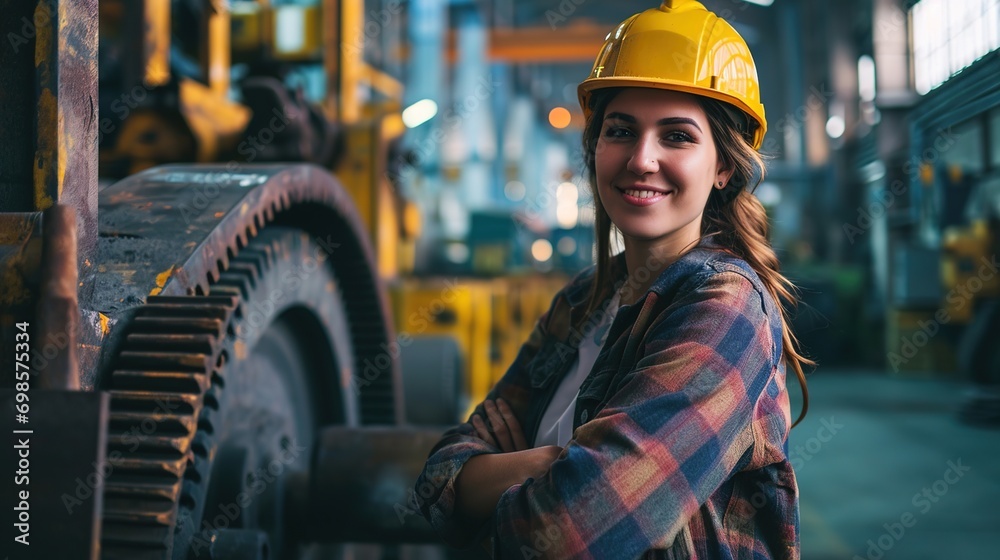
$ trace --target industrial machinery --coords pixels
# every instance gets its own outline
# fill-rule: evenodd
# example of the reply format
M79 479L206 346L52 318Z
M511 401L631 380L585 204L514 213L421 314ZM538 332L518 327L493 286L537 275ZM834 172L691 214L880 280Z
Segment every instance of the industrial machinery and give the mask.
M996 334L1000 328L1000 274L997 270L998 239L1000 235L1000 177L994 176L976 182L962 202L964 220L945 229L943 243L942 277L947 294L944 308L952 319L962 327L957 353L957 364L961 373L975 384L976 391L961 409L960 417L967 422L994 425L1000 424L1000 355L995 344ZM961 173L956 172L949 178L954 182L961 181Z
M476 328L470 321L452 322L449 317L474 315L479 324L490 324L492 286L503 283L462 280L457 289L464 294L461 301L436 302L450 311L421 321L434 326L425 330L409 320L411 308L439 298L441 279L411 279L421 216L413 204L402 197L396 168L404 163L398 145L404 129L401 117L402 89L400 83L365 60L367 30L362 2L271 3L266 1L204 2L101 0L102 57L101 92L102 116L101 176L120 178L159 164L190 161L227 163L227 169L242 169L246 163L309 161L332 171L351 196L362 227L372 241L377 272L393 295L395 327L408 337L395 356L416 375L410 374L407 395L424 410L412 408L411 422L451 424L464 412L471 389L474 397L482 397L495 377L493 362L512 362L515 350L490 345L501 333ZM381 36L399 32L401 17L378 22ZM376 94L363 103L357 92L363 84ZM470 291L477 293L475 311L468 307ZM526 316L529 327L544 308ZM452 306L467 302L460 312Z
M227 100L229 11L230 2L100 2L100 9L118 10L134 40L123 51L132 63L122 64L121 114L96 121L98 0L0 1L2 36L15 38L16 47L0 52L0 117L6 137L0 160L0 383L4 428L19 440L5 449L3 464L21 470L2 487L5 506L3 552L13 558L272 558L413 557L392 543L434 542L435 537L413 508L411 486L438 431L405 427L396 335L370 230L351 195L360 183L315 164L261 164L264 145L255 161L232 159L228 163L158 165L168 160L219 161L260 114ZM182 4L205 4L202 81L178 76L168 61L170 9ZM324 123L304 115L297 130L286 113L276 116L289 133L332 135L331 121L347 127L347 154L361 147L349 128L374 130L375 116L364 120L349 100L340 99ZM328 2L323 21L334 32L348 28L345 12L360 14L359 2ZM98 187L98 135L108 135L100 161L122 180ZM244 91L281 94L282 89L259 84ZM336 150L301 159L327 164ZM362 174L377 181L378 169Z
M386 43L404 29L401 8L389 4L374 21L366 21L363 1L315 0L311 2L168 0L100 0L100 176L120 179L157 165L178 162L224 163L233 171L258 162L310 162L332 171L353 199L362 226L371 239L377 271L392 296L394 325L407 338L397 354L404 367L417 374L407 376L407 399L422 404L421 411L411 405L408 420L424 424L451 424L464 415L470 403L480 399L514 359L516 349L566 278L413 278L416 241L421 229L419 210L402 195L399 168L407 163L399 144L403 133L401 84L374 64L389 58L388 47L369 49L367 43ZM455 285L457 299L443 300L450 282ZM508 273L501 261L490 267L494 275ZM204 195L182 206L186 215L194 202L203 203ZM359 95L360 85L372 93L365 100ZM477 259L487 251L472 247ZM430 303L441 310L424 309Z

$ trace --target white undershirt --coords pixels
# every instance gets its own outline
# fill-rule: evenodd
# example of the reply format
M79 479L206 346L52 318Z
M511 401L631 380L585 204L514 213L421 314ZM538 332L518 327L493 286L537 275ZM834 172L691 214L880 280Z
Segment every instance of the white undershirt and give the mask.
M620 296L617 292L608 305L604 318L594 327L590 328L580 343L577 359L572 368L562 380L540 421L534 446L539 447L549 445L565 446L572 437L576 402L580 387L592 369L604 343L611 325L619 309Z

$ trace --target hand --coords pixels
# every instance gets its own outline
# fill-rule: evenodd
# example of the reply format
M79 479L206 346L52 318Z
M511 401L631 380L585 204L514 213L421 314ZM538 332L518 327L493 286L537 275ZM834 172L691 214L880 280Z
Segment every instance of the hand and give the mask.
M482 405L488 421L483 420L479 415L474 415L472 419L473 426L481 439L499 448L504 452L512 452L525 450L529 448L521 426L508 404L503 399L499 398L495 402L487 400Z

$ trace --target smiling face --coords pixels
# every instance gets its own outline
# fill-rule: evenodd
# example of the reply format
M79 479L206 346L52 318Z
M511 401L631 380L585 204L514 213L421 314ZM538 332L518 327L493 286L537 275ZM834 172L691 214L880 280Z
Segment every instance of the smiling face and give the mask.
M678 251L700 237L702 214L712 189L726 184L731 173L722 168L706 115L696 97L685 93L649 88L626 88L607 104L597 144L594 162L599 198L610 219L623 234L627 246L633 243L650 244Z

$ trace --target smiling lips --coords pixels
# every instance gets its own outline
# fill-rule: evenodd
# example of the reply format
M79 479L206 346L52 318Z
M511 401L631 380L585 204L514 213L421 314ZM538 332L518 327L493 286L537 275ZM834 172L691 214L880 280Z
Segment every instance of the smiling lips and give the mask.
M631 205L640 206L648 206L664 198L673 192L653 187L636 185L628 188L615 188L621 193L624 200Z

